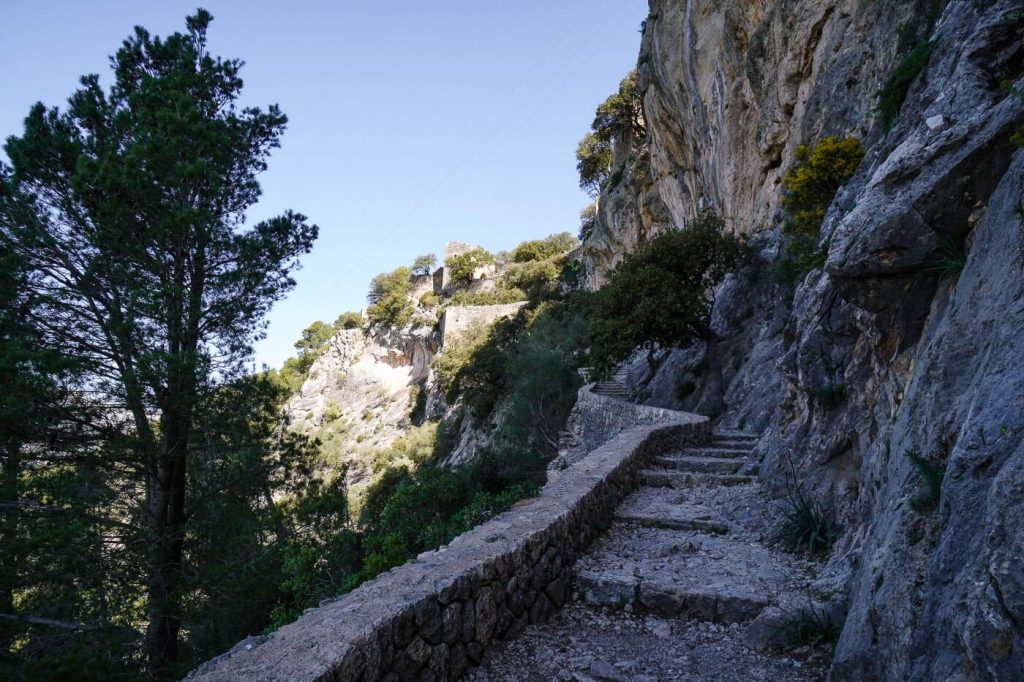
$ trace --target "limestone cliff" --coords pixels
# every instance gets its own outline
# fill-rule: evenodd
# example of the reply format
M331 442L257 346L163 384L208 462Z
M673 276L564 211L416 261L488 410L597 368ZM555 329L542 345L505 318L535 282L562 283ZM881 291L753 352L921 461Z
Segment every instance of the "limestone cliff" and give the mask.
M356 492L368 482L373 472L374 453L388 446L410 426L415 388L425 383L429 373L429 363L437 349L437 335L429 326L401 330L385 328L343 330L335 334L322 354L311 366L308 377L286 408L292 427L317 436L323 441L329 465L346 468L348 485Z
M804 0L652 0L638 64L648 134L642 155L623 161L623 172L602 193L596 226L581 249L590 287L598 286L620 257L657 230L682 226L704 205L720 211L732 231L749 235L760 251L756 264L726 281L718 294L713 326L725 337L727 411L719 423L764 432L762 478L780 492L795 479L830 508L845 530L820 580L821 591L849 608L834 659L831 676L841 680L1011 680L1024 670L1024 419L1024 306L1023 153L1009 139L1024 122L1024 78L1024 1ZM778 249L780 179L793 162L795 147L827 135L859 137L868 151L857 175L835 198L822 229L828 263L805 278L790 300L771 276ZM698 410L703 400L702 348L667 354L652 380L639 365L630 375L650 404ZM877 92L903 53L929 39L935 50L912 86L892 129L884 130L875 113ZM934 511L915 510L910 503L922 485L907 453L916 452L944 470L941 501ZM965 242L966 262L961 272L936 269L935 254L948 239Z

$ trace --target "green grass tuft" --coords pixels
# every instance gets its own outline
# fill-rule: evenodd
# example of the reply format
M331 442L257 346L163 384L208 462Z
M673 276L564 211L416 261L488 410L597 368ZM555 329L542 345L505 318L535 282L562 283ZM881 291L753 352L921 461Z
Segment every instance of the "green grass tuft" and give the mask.
M877 109L881 123L886 130L890 129L898 116L910 88L914 81L927 65L935 46L933 42L926 41L919 44L906 54L892 72L879 92Z
M785 618L778 628L777 640L781 642L781 649L790 650L804 646L817 646L837 641L842 629L841 625L835 622L829 613L812 606L806 608L789 611L785 611Z
M941 497L941 488L945 473L945 467L941 464L928 461L915 450L908 450L904 454L911 461L921 480L922 491L910 500L910 505L913 510L920 512L928 512L937 508Z
M782 510L783 518L777 533L777 539L781 544L794 553L803 553L808 555L827 554L839 534L839 527L820 503L812 499L797 485L791 486L784 501Z
M941 236L939 245L931 257L926 263L926 271L937 273L940 277L958 279L967 262L967 255L958 241L946 236Z

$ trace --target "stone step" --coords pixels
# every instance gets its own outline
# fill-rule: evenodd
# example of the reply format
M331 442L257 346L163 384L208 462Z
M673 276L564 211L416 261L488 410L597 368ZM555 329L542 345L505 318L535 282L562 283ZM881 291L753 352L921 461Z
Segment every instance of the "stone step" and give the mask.
M752 484L756 482L756 477L749 475L727 474L729 475L686 472L661 469L643 469L641 473L641 481L646 485L658 487L689 487L699 485L718 485L727 486Z
M675 456L685 456L729 458L742 458L746 457L750 454L750 450L735 448L730 448L710 446L697 446L693 447L688 447L681 450L664 454Z
M711 518L705 518L669 509L655 511L619 509L616 514L616 518L623 522L636 524L650 528L657 528L689 531L724 535L730 533L730 527L725 522Z
M723 439L742 440L742 441L755 443L759 441L761 437L760 434L755 434L734 430L714 430L712 434L713 438L717 439L721 438Z
M718 457L676 456L660 456L655 459L658 466L665 468L680 471L702 473L735 474L747 463L744 459L738 459Z
M716 447L742 449L749 451L752 451L756 446L759 441L751 441L736 439L718 438L714 438L711 443L711 446Z
M685 616L722 623L738 623L753 620L783 592L790 570L786 563L789 559L759 544L733 541L726 538L683 531L646 528L615 524L608 537L602 540L598 548L577 563L575 586L582 602L601 606L621 608L630 603L634 610L670 617Z

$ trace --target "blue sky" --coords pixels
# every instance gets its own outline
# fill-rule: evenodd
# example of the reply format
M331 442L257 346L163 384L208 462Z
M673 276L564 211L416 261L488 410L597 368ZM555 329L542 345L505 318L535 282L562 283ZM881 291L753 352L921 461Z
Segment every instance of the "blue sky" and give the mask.
M367 281L377 273L411 262L419 253L441 253L446 240L472 241L494 250L507 249L524 240L578 227L578 212L589 200L577 187L574 151L596 108L635 63L646 5L642 0L366 0L264 2L253 0L209 0L203 4L215 17L208 39L213 53L245 60L245 104L279 103L291 122L263 178L264 196L248 217L253 222L290 208L303 212L321 228L320 239L296 276L298 286L272 310L267 338L257 344L256 362L277 366L294 351L291 346L307 323L363 307ZM0 84L0 137L21 132L23 118L33 101L62 106L83 73L97 73L109 85L108 58L137 23L162 36L180 29L197 3L162 0L0 0Z

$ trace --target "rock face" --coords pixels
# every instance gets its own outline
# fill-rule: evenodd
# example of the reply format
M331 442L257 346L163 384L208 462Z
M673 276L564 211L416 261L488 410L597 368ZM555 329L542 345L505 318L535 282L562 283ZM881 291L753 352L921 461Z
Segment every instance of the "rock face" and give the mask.
M428 327L404 330L376 329L371 331L360 329L339 331L330 341L326 350L313 364L299 392L285 407L294 429L319 434L333 466L346 468L348 485L356 492L368 482L373 469L373 453L389 445L409 427L414 389L427 380L431 360L437 349L437 334Z
M658 230L683 225L704 205L720 211L733 231L751 236L760 253L755 264L726 281L719 292L712 326L723 335L727 409L718 424L766 432L758 449L763 483L780 494L795 482L824 503L845 530L819 580L849 610L830 673L836 680L1011 680L1024 670L1024 416L1024 272L1024 154L1009 139L1024 123L1024 100L1005 86L1024 87L1024 1L773 1L652 0L638 66L648 132L646 175L607 187L593 232L581 248L592 288L602 282L621 255ZM827 135L859 137L868 151L859 171L834 200L821 231L828 263L805 279L790 296L775 284L771 271L778 249L780 178L791 166L795 147ZM699 411L705 390L701 347L666 353L654 378L642 363L629 376L649 405ZM876 93L901 55L923 39L935 47L889 131L875 120ZM907 453L918 453L944 476L936 509L915 502L925 485ZM963 241L965 261L940 267L938 254ZM662 205L666 220L653 220L637 206Z

